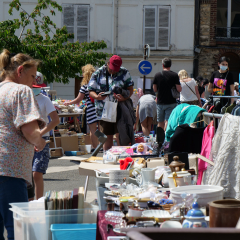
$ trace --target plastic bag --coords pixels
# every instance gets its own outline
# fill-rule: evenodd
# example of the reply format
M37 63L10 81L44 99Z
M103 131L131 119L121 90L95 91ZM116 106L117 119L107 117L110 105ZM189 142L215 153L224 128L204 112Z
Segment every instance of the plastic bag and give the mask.
M118 102L113 102L108 100L110 99L108 98L105 103L102 114L101 120L108 122L113 122L115 123L117 119L117 106Z

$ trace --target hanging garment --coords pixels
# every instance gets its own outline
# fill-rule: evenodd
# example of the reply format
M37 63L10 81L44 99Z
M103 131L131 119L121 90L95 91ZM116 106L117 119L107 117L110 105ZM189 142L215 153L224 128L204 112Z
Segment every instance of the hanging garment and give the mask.
M202 146L201 155L209 159L210 154L212 146L212 140L214 136L215 132L215 128L213 125L213 120L206 128L204 131L203 136L202 142ZM200 159L198 159L198 178L197 185L201 185L203 174L203 172L207 170L207 166L208 164L204 161Z
M225 114L222 118L212 143L212 148L210 156L210 160L214 161L214 166L208 166L205 175L203 179L203 184L212 185L218 185L224 187L224 197L240 199L240 150L239 146L240 138L240 117L236 116L233 116L229 114Z
M175 131L178 126L184 124L191 124L195 121L197 117L200 112L205 112L206 110L199 107L199 106L185 104L181 104L174 108L174 109L172 112L168 121L165 138L167 142L169 142Z
M199 153L201 152L202 144L203 133L205 129L206 128L193 128L188 125L189 124L184 124L177 127L175 132L173 136L171 137L169 145L169 152L182 152L195 153Z
M118 116L117 127L119 134L119 139L121 146L128 146L130 142L131 146L132 145L136 142L135 141L133 126L135 124L136 120L135 112L134 112L132 100L129 98L128 100L121 102L118 103ZM128 90L121 89L121 93L124 98L128 98L130 95L130 91Z
M230 106L226 108L226 113L232 114L231 113L232 111L236 105L235 101L234 103L230 105Z

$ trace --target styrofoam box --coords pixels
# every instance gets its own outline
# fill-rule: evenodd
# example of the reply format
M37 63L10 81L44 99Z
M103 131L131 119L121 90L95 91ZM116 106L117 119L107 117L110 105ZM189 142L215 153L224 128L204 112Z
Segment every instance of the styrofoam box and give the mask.
M13 212L14 224L14 234L15 240L52 240L52 235L50 229L51 224L62 223L96 223L97 216L98 206L91 205L87 203L85 203L84 209L62 210L45 210L44 203L34 202L29 202L27 203L15 203L9 204L13 207L9 209Z

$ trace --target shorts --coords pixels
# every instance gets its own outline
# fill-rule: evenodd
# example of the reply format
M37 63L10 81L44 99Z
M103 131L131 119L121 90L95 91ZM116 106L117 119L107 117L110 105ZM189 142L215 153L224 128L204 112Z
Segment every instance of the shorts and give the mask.
M102 132L106 135L113 135L117 133L118 133L117 127L117 123L108 122L100 120L101 129L101 133Z
M168 120L170 116L172 111L177 105L177 103L172 103L174 104L157 104L157 122L164 122L164 120Z
M49 159L49 142L44 148L43 150L39 152L35 152L34 154L32 167L32 171L35 172L39 172L45 174L48 167ZM46 140L49 140L49 137L42 137Z

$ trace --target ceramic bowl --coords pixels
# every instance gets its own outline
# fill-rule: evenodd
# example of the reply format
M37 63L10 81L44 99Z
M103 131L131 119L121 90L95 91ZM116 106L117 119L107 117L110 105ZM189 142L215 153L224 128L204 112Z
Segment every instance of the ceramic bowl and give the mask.
M182 226L180 222L174 221L166 221L162 223L160 227L161 228L182 228Z
M141 217L142 215L143 209L139 209L133 208L135 209L129 208L128 211L128 216L131 217Z
M171 216L168 211L160 210L146 210L142 212L142 217L147 217L162 218L171 218Z

